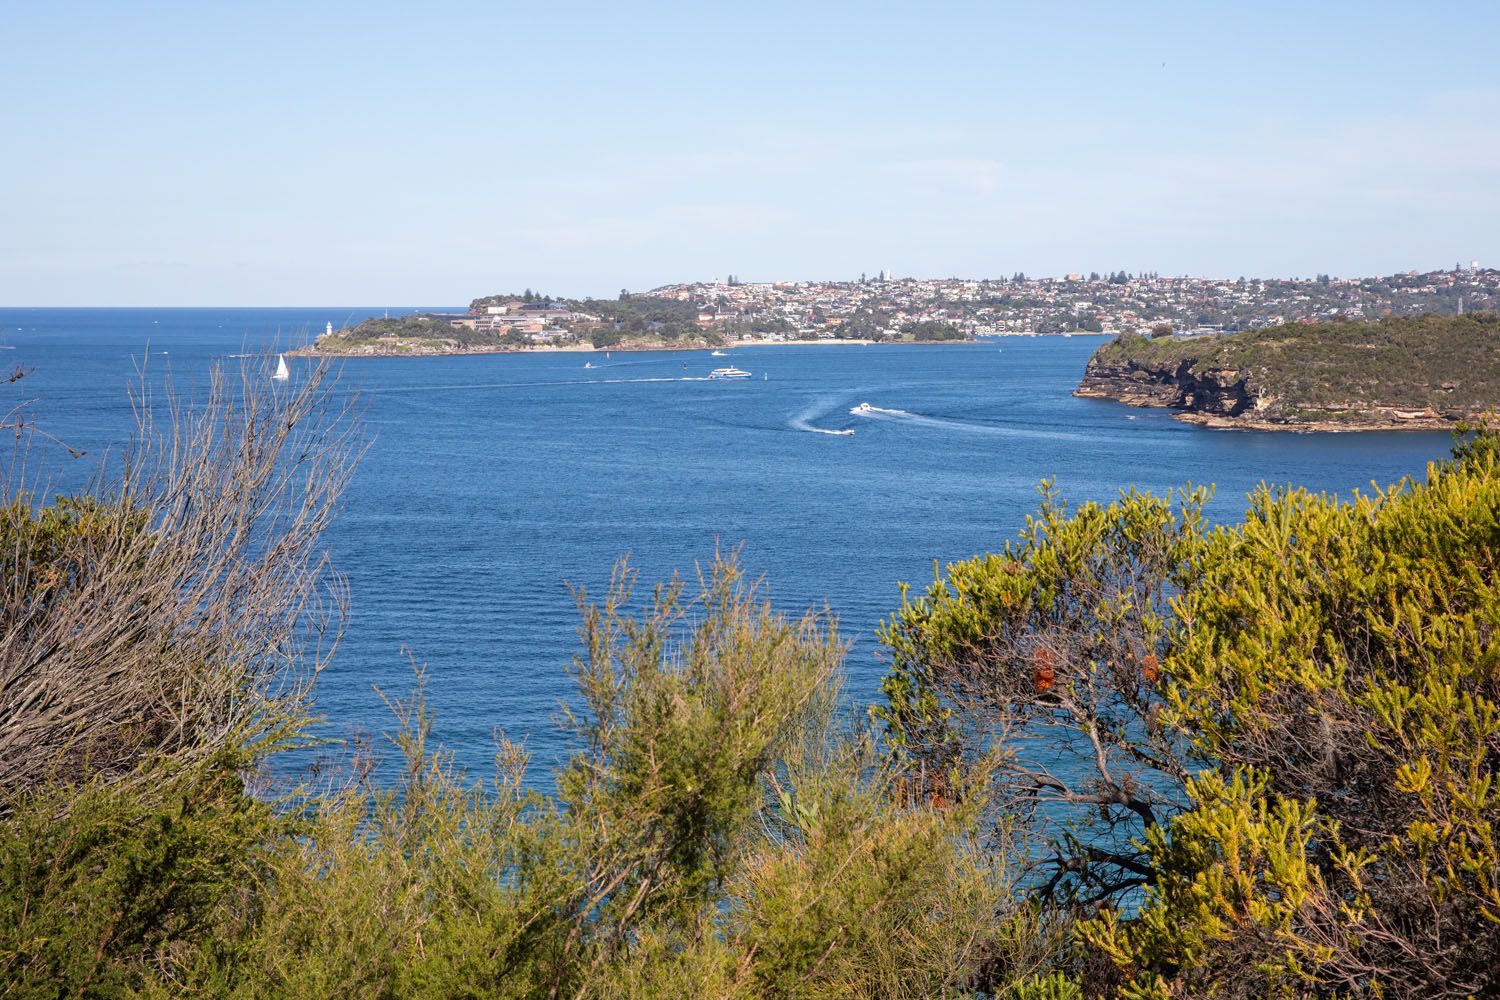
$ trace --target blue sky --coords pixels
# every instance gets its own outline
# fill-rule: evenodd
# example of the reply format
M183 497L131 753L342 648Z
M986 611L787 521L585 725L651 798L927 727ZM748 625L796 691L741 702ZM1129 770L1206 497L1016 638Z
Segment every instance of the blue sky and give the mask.
M901 276L985 276L1121 269L1230 276L1386 273L1500 259L1500 3L863 3L85 3L0 1L0 305L253 305L463 303L474 295L529 286L564 295L607 295L681 280L846 278L887 267Z

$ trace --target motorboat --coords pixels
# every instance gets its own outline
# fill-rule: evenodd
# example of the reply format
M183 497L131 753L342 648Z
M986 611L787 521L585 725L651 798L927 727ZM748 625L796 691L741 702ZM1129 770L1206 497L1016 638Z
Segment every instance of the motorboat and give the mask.
M752 373L732 367L714 369L708 376L709 379L738 379L751 377Z
M867 402L861 402L850 410L850 414L861 415L866 415L872 413L876 409Z
M728 356L726 352L719 350L715 350L711 352L711 356L716 357L724 357Z

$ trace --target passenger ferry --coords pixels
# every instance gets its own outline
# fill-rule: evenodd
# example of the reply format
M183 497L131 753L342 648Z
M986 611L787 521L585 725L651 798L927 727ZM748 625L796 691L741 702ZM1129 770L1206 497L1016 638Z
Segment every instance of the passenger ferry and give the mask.
M747 378L751 377L751 373L732 367L714 369L708 376L709 379L732 379Z

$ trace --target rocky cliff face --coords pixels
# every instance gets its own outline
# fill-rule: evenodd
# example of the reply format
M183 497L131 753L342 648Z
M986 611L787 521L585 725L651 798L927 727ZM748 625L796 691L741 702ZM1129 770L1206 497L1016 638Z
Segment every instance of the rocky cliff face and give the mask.
M1113 400L1135 406L1178 409L1177 419L1210 427L1264 430L1316 431L1381 430L1449 430L1463 412L1442 412L1434 408L1346 403L1297 410L1259 384L1251 373L1229 368L1196 369L1198 361L1191 358L1162 363L1133 358L1101 360L1097 355L1090 360L1075 396Z
M1273 419L1272 405L1252 383L1248 374L1228 369L1211 369L1195 373L1193 359L1185 359L1172 366L1130 359L1122 363L1104 362L1095 357L1088 364L1082 382L1075 394L1083 397L1106 398L1137 406L1166 407L1214 417L1231 418L1252 414L1261 419Z
M1291 431L1420 430L1451 431L1456 421L1475 418L1500 404L1500 312L1458 317L1427 316L1370 321L1291 324L1209 337L1161 339L1125 335L1098 347L1089 362L1076 394L1142 406L1173 409L1178 420L1216 427Z

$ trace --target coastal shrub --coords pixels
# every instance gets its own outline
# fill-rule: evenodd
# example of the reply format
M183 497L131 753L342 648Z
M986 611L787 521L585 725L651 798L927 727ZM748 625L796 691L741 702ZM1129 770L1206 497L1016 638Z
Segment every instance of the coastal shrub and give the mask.
M431 721L420 695L395 703L404 768L393 788L364 782L308 803L251 852L262 867L238 905L223 909L196 942L163 958L149 990L158 996L373 996L658 997L971 996L985 969L1038 968L1029 934L996 935L1012 908L1005 859L981 848L975 836L983 797L946 807L906 801L871 735L848 731L837 710L843 647L831 622L814 615L788 620L743 580L733 559L718 559L691 598L679 582L658 587L640 612L631 612L633 576L623 567L601 602L580 595L582 651L573 668L579 695L565 721L580 747L555 776L555 795L530 788L524 753L502 738L492 781L474 783L428 740Z
M1257 490L1243 522L1208 530L1190 505L1174 515L1160 502L1125 494L1116 504L1063 517L1052 500L1006 553L952 565L925 597L905 604L884 635L894 654L883 716L894 757L910 767L934 760L955 767L978 752L1000 748L1002 782L1059 806L1093 804L1102 826L1074 817L1033 845L1039 876L1028 884L1035 899L1075 921L1074 951L1058 954L1059 969L1081 971L1091 992L1125 997L1400 996L1466 997L1500 993L1493 955L1500 952L1500 806L1493 790L1499 749L1500 475L1493 439L1482 425L1424 477L1344 500L1297 490ZM1045 744L1049 754L1092 753L1092 770L1071 761L1061 776L1028 762L1035 719L1062 731ZM1058 868L1079 887L1058 898ZM1112 810L1141 815L1136 826L1121 825ZM1086 873L1103 860L1114 879Z
M96 777L80 783L35 784L4 797L5 822L0 822L0 997L128 996L155 978L160 970L215 936L233 937L236 923L253 915L258 888L267 870L261 847L279 831L271 810L245 794L234 760L201 761L187 769L155 763L136 781L125 783Z
M341 626L344 592L319 543L357 452L348 415L330 394L326 368L313 370L295 389L280 390L249 369L237 381L215 371L205 399L192 406L181 400L136 399L141 429L106 491L42 503L26 486L24 453L0 489L0 795L40 784L108 776L140 781L143 763L165 753L181 764L261 747L265 752L298 738L311 679L330 654Z
M901 609L880 633L893 658L883 686L887 701L873 713L886 724L889 744L925 797L942 796L971 762L1000 747L995 794L1002 813L1029 821L1035 890L1049 900L1094 902L1132 894L1154 877L1141 837L1182 807L1191 749L1180 732L1163 726L1162 661L1172 646L1170 599L1190 583L1194 553L1204 543L1206 490L1188 490L1166 499L1129 490L1111 505L1087 504L1071 511L1049 484L1043 484L1041 509L1002 551L951 565L915 600L904 589Z
M1427 477L1343 502L1299 490L1257 491L1242 526L1215 534L1199 561L1202 581L1181 600L1182 641L1171 661L1167 724L1189 734L1197 751L1224 772L1255 776L1240 796L1266 811L1304 809L1307 838L1292 842L1286 861L1257 865L1259 878L1286 877L1305 865L1309 897L1322 903L1278 930L1278 945L1300 952L1292 967L1307 980L1350 989L1373 983L1395 995L1466 996L1500 992L1500 974L1485 956L1500 953L1500 805L1493 788L1500 757L1500 644L1495 631L1500 622L1500 471L1490 450L1470 448L1455 461L1432 467ZM1216 954L1200 965L1222 969ZM1164 900L1165 921L1178 917Z

